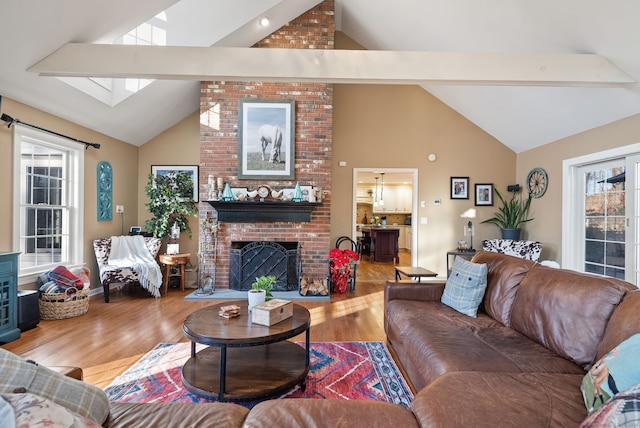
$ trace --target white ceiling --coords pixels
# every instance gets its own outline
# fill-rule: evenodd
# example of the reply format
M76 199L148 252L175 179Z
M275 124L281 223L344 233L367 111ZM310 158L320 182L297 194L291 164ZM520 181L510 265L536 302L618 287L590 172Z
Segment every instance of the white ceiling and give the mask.
M173 5L167 18L185 31L182 36L168 37L168 45L248 47L313 6L318 0L273 0L256 2L251 0L113 0L106 2L79 0L60 0L54 1L22 0L4 3L0 16L0 36L5 46L0 64L0 94L135 145L141 145L199 108L199 83L187 80L158 80L115 106L105 104L53 77L44 77L26 70L68 43L107 43ZM640 3L635 0L562 0L539 0L535 2L520 0L397 0L393 2L378 0L336 0L336 28L370 50L518 54L598 54L636 81L640 81L640 58L636 46L640 40ZM425 89L517 153L636 114L640 113L640 85L633 83L619 86L587 87L452 84L422 85ZM265 30L256 23L263 14L270 17L273 26ZM2 113L13 114L4 107ZM497 73L501 64L494 64Z

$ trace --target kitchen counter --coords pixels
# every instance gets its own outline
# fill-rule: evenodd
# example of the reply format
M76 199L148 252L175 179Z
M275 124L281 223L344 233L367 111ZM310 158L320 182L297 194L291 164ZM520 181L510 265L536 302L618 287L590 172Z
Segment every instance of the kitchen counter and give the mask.
M392 262L399 263L398 248L398 242L400 230L400 227L396 226L365 226L361 228L364 237L368 235L371 237L371 259L375 262Z

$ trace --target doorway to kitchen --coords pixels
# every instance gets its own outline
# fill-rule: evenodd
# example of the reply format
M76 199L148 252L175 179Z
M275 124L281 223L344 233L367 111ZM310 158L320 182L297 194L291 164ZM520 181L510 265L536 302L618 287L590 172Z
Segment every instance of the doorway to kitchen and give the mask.
M389 227L396 227L400 229L400 236L398 240L398 245L400 252L404 252L411 261L411 265L418 266L418 253L417 242L418 234L414 219L418 219L418 170L414 168L353 168L353 182L352 233L352 238L357 242L364 224L370 225L374 223Z

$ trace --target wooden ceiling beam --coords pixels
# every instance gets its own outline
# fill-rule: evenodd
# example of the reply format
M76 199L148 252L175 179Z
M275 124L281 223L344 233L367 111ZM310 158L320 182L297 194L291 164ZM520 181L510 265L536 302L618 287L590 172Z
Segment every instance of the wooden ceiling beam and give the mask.
M614 87L636 83L631 77L602 56L595 54L523 54L395 51L255 48L147 46L68 43L27 70L43 76L78 77L134 78L174 80L211 81L262 81L285 82L391 84L489 85L494 86L516 85L535 86L577 86Z

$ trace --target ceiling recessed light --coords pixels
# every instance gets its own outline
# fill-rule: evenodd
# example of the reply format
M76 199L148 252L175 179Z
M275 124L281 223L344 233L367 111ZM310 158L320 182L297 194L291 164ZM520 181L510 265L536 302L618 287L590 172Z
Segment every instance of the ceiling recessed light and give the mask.
M269 25L270 21L268 16L265 16L261 18L259 22L262 27L267 27Z

